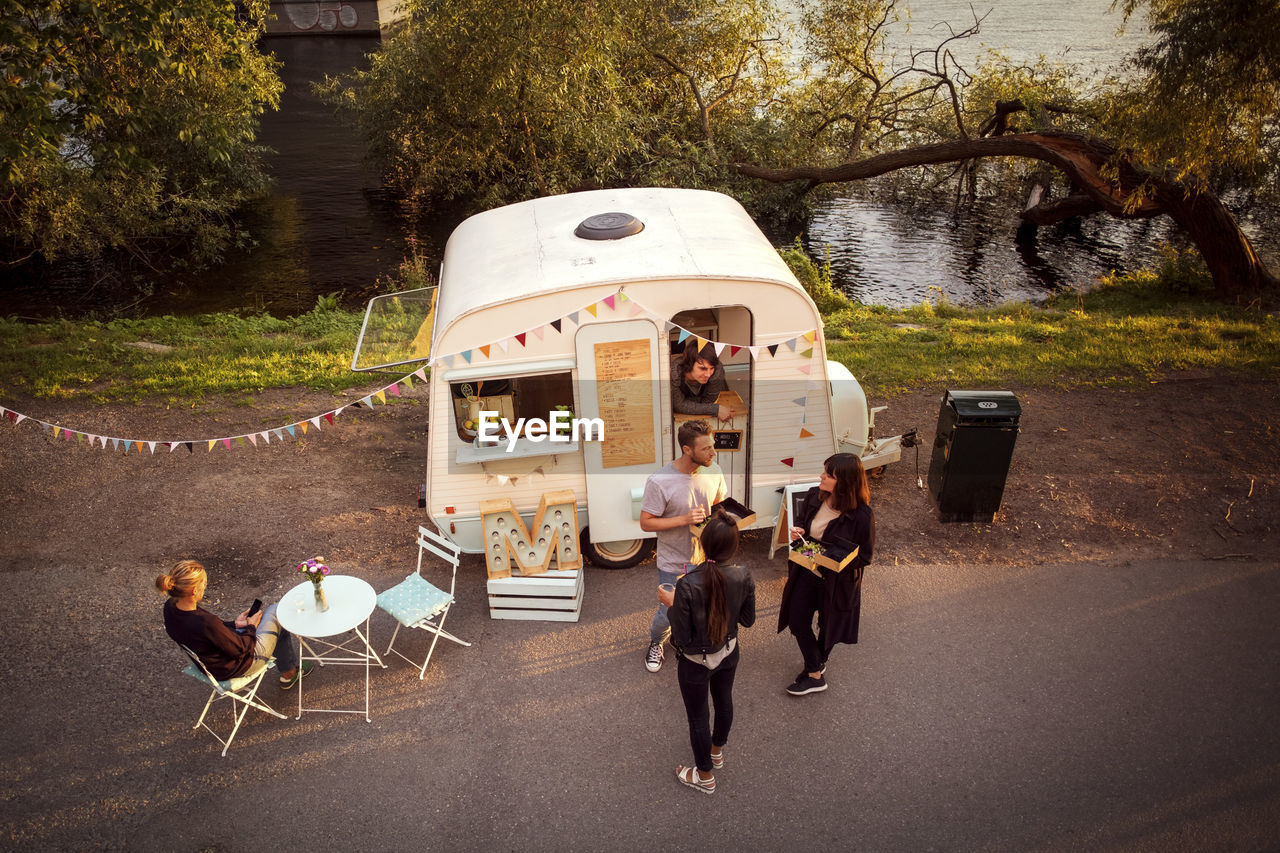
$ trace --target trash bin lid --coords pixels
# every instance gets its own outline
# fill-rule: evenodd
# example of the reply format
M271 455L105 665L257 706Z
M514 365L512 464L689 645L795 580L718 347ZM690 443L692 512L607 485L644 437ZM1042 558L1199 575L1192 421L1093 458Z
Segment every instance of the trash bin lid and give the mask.
M992 419L1018 418L1022 410L1015 394L1007 391L956 390L947 390L948 400L959 416L967 418Z

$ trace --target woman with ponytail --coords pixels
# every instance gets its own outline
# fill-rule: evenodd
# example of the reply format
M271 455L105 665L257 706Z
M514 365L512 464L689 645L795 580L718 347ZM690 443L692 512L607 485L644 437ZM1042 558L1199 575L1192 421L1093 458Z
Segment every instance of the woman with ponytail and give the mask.
M162 609L166 631L173 640L191 650L217 680L227 680L245 674L258 662L275 658L280 671L280 687L287 690L293 687L310 666L300 671L292 635L279 624L274 603L252 616L247 609L230 622L221 620L200 606L208 583L206 571L198 561L182 560L169 573L156 577L156 589L169 594Z
M678 579L669 611L672 644L678 654L678 680L688 719L695 767L677 766L676 777L683 784L710 794L715 792L716 783L713 770L724 766L724 749L733 720L732 688L739 659L737 644L738 626L750 627L755 621L755 585L747 568L726 563L735 554L739 540L736 524L723 510L716 510L707 522L699 540L707 559ZM714 729L710 720L708 695L714 705Z

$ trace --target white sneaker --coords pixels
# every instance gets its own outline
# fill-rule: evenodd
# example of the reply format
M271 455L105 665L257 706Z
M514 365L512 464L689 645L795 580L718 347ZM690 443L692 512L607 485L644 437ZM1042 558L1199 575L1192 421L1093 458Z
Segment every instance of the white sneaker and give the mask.
M647 670L654 673L658 672L662 667L664 659L664 652L662 643L651 643L648 648L645 665Z

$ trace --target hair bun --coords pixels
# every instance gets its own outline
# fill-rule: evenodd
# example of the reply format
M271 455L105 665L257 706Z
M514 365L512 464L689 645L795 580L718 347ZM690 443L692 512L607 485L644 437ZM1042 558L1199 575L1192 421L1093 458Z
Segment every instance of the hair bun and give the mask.
M156 588L162 592L169 592L173 589L174 583L173 578L169 575L163 574L156 577L155 584Z

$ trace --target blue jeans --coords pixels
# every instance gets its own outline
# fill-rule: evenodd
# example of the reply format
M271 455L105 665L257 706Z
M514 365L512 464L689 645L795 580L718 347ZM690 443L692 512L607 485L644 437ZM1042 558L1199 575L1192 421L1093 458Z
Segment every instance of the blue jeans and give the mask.
M297 650L291 634L280 625L277 615L277 604L271 604L264 608L256 631L255 654L256 659L266 661L274 657L279 671L286 672L297 667Z
M652 644L660 644L670 637L670 625L667 612L667 605L659 604L650 625L650 639ZM668 583L674 585L681 576L687 571L691 564L686 564L677 572L658 569L658 584Z

